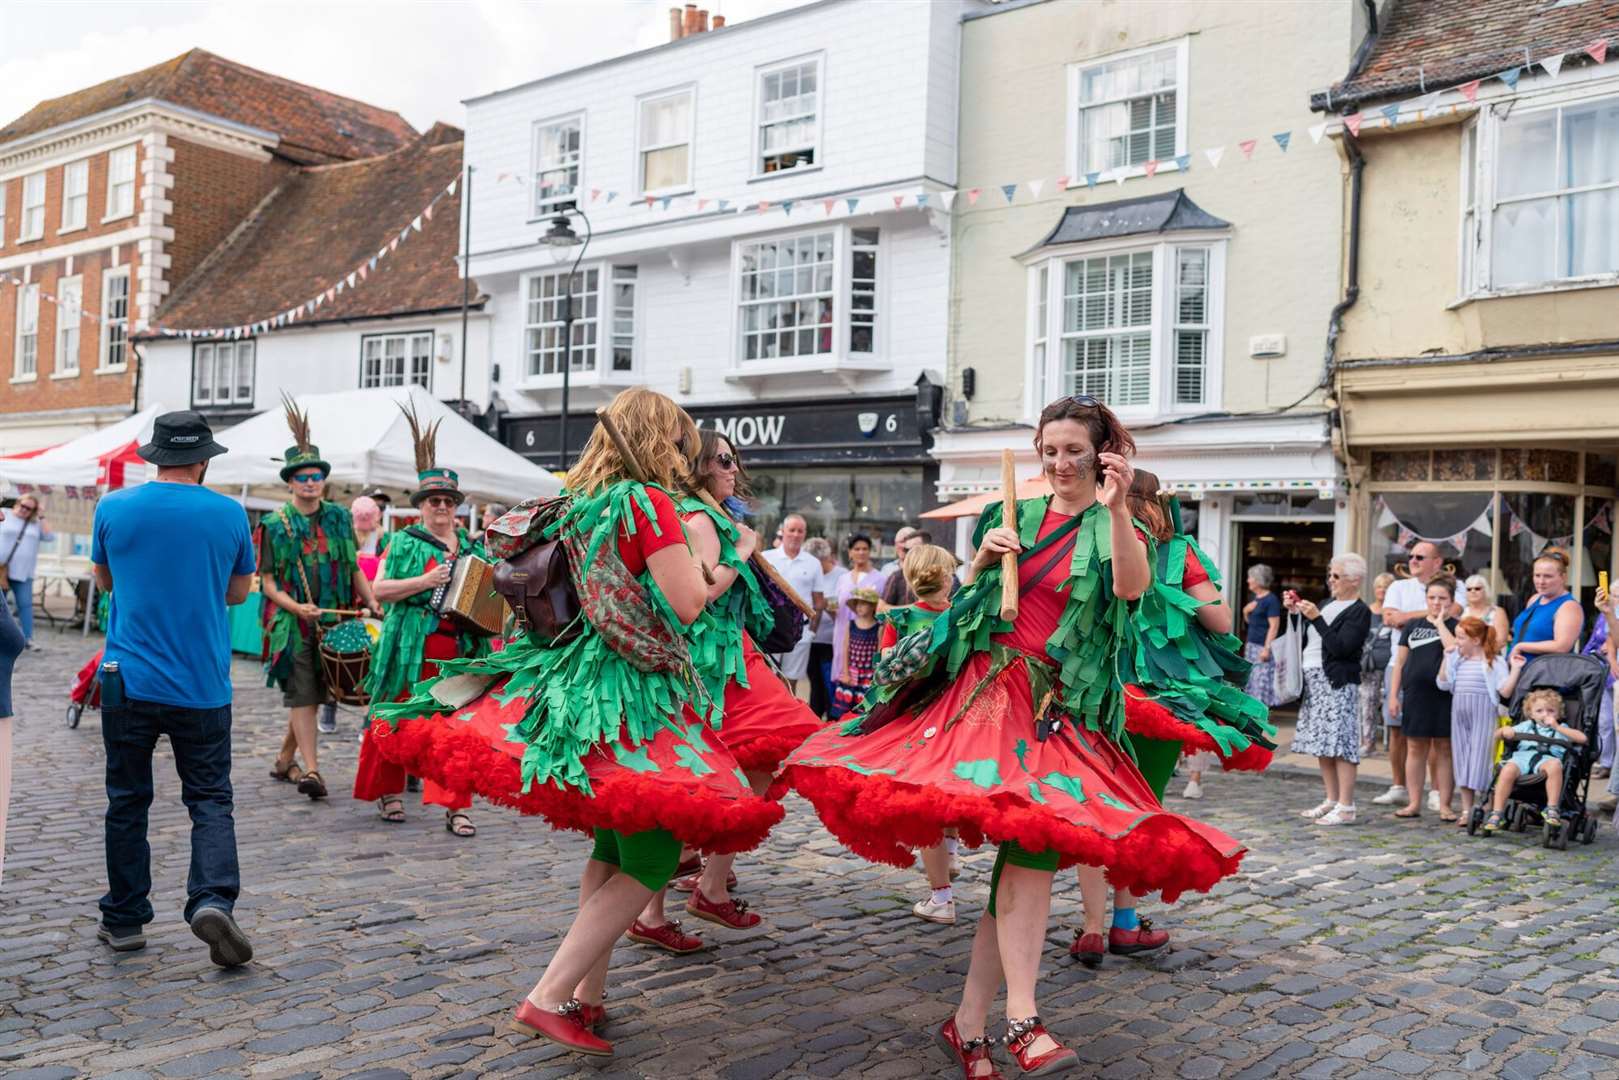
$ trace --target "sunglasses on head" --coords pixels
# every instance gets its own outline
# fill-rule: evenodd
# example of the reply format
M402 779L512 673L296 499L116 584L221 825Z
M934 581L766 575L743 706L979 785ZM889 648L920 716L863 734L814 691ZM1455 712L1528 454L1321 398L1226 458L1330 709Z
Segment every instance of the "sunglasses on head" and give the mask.
M1097 408L1101 406L1100 400L1093 396L1085 394L1071 395L1063 399L1063 403L1069 403L1088 408Z
M313 472L294 474L291 479L295 482L300 483L311 483L323 481L324 475L318 471Z

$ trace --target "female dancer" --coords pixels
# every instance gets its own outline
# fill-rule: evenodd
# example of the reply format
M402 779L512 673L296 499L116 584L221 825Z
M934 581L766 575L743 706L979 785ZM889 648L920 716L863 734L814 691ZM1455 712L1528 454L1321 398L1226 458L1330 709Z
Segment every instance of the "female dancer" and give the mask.
M1222 603L1213 564L1180 525L1178 501L1161 499L1157 475L1137 469L1127 498L1133 519L1158 542L1154 587L1137 606L1134 616L1139 633L1133 667L1137 684L1126 687L1126 733L1144 778L1160 802L1182 754L1189 748L1220 761L1228 769L1263 770L1269 763L1275 745L1265 706L1241 691L1249 669L1231 632L1231 611ZM1117 889L1105 948L1118 956L1156 951L1168 944L1169 934L1136 915L1136 896L1128 889ZM1102 962L1104 946L1102 930L1106 885L1100 868L1081 865L1078 874L1082 894L1084 926L1075 933L1069 953L1093 968Z
M933 631L929 652L914 678L877 687L853 722L817 733L790 757L782 779L811 801L827 828L858 855L903 867L953 825L970 845L987 838L1000 844L986 912L979 921L961 1003L937 1035L966 1078L998 1077L985 1035L986 1015L1003 980L1007 989L1007 1045L1023 1071L1051 1072L1077 1064L1077 1055L1048 1035L1037 1013L1035 985L1049 910L1052 875L1060 865L1084 862L1106 866L1117 886L1174 897L1187 888L1206 889L1236 868L1243 848L1219 831L1164 811L1122 748L1123 692L1114 667L1132 632L1127 604L1152 586L1148 547L1125 513L1133 440L1112 412L1093 398L1075 395L1048 405L1039 418L1035 441L1053 496L1019 501L1017 521L1002 524L999 502L988 508L979 524L979 546L965 587ZM1020 614L1012 624L1000 620L1002 555L1019 553Z
M603 429L597 428L569 477L564 499L524 503L490 527L491 553L503 556L524 550L526 540L558 538L567 550L584 623L575 637L545 645L528 636L487 657L444 661L439 678L406 703L375 707L394 730L372 732L377 749L410 772L546 818L556 827L595 833L595 844L581 881L578 913L539 982L516 1010L517 1027L588 1055L610 1055L613 1047L591 1030L605 1019L601 1004L612 946L674 872L683 842L706 851L741 851L756 845L782 816L782 808L749 792L731 754L705 733L703 715L711 705L690 660L685 630L701 613L707 599L703 571L689 551L670 492L686 484L699 433L688 415L669 399L643 387L622 392L607 409L648 481L640 482Z

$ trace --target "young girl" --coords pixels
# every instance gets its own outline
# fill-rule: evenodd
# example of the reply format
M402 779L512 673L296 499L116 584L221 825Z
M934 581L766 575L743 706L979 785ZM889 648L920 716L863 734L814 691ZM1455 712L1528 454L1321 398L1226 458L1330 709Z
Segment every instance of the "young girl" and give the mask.
M851 616L847 632L844 664L835 683L834 698L828 719L837 720L858 706L873 683L875 662L878 652L879 627L876 618L879 596L874 588L856 588L851 592L847 601Z
M1458 824L1464 827L1470 819L1478 794L1488 788L1493 770L1493 751L1499 712L1499 691L1508 674L1506 661L1498 652L1498 643L1488 622L1469 615L1458 622L1455 635L1449 639L1444 661L1436 680L1439 688L1451 692L1451 747L1455 781L1461 792L1462 811Z
M945 548L927 544L916 547L905 556L901 569L907 586L918 598L914 605L892 608L880 615L879 654L887 654L904 637L929 627L950 605L949 601L957 560ZM954 829L948 829L943 842L921 849L921 857L932 893L912 906L913 914L927 921L945 924L955 923L951 870L958 843Z

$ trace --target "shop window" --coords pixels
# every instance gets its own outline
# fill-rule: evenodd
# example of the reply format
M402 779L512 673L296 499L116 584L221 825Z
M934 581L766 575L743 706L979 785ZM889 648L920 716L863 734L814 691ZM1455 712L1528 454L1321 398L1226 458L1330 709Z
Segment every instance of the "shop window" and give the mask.
M1507 481L1537 481L1573 484L1579 482L1578 465L1578 453L1574 451L1538 449L1508 448L1502 450L1502 480Z
M538 123L534 126L533 165L533 213L537 218L576 207L582 167L584 118L581 114L557 120Z
M760 72L756 113L758 126L756 171L759 176L819 163L819 112L820 60L816 58L770 68Z
M1585 496L1582 542L1584 557L1578 582L1570 581L1587 613L1587 628L1596 614L1594 599L1599 572L1612 566L1615 500L1608 496ZM1587 472L1592 471L1588 457Z
M1497 451L1493 448L1485 449L1469 449L1437 450L1433 452L1433 476L1436 481L1489 481L1495 479Z
M1423 492L1390 492L1374 497L1372 508L1373 520L1369 547L1365 554L1371 575L1390 571L1398 577L1408 576L1406 558L1412 545L1422 538L1436 543L1447 568L1460 581L1472 573L1484 573L1487 578L1492 556L1491 525L1495 496L1486 491L1464 492L1427 491ZM1493 588L1502 589L1498 580Z
M924 470L920 467L841 468L787 468L750 466L749 475L754 490L755 526L762 536L770 537L787 513L804 515L810 536L822 536L831 541L843 561L843 546L851 533L864 533L872 538L876 558L901 525L917 523L917 515L933 504L925 501ZM945 534L936 526L933 541L938 544Z
M1375 481L1404 482L1430 480L1430 451L1374 451L1371 456L1371 479Z
M1588 486L1607 488L1612 489L1619 485L1619 469L1616 469L1616 459L1614 455L1589 453L1586 456L1586 474L1585 481Z
M1533 590L1532 565L1534 560L1548 545L1568 550L1572 561L1574 554L1576 496L1571 495L1510 492L1500 495L1500 519L1501 526L1500 563L1505 590L1511 599L1509 609L1516 613Z
M1069 93L1071 172L1075 176L1141 165L1148 161L1172 162L1186 147L1187 40L1168 46L1138 51L1070 68Z

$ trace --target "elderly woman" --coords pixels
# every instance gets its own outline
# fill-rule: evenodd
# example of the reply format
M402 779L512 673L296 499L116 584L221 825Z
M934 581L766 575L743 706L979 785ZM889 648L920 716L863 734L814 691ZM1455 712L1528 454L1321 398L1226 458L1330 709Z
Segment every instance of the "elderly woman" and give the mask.
M1463 608L1460 618L1471 617L1480 619L1491 629L1497 649L1504 650L1511 633L1507 617L1503 609L1491 602L1489 584L1486 578L1478 573L1465 578L1462 595L1456 598Z
M1362 650L1371 624L1370 608L1358 598L1366 575L1366 563L1359 554L1345 553L1333 557L1327 577L1332 600L1320 607L1289 590L1283 601L1288 611L1305 619L1306 626L1302 658L1303 688L1292 752L1317 757L1326 793L1322 804L1301 813L1321 825L1346 825L1355 823L1354 785L1360 754L1360 722L1359 703Z
M1253 664L1244 690L1270 708L1278 704L1274 689L1274 666L1270 647L1280 630L1282 603L1273 591L1274 575L1271 567L1263 563L1251 566L1246 577L1247 588L1254 598L1241 608L1246 624L1244 642L1245 658Z
M1547 548L1533 562L1532 577L1535 594L1529 598L1513 624L1509 656L1524 655L1529 662L1547 653L1574 653L1584 622L1582 609L1567 587L1569 556L1559 548Z

